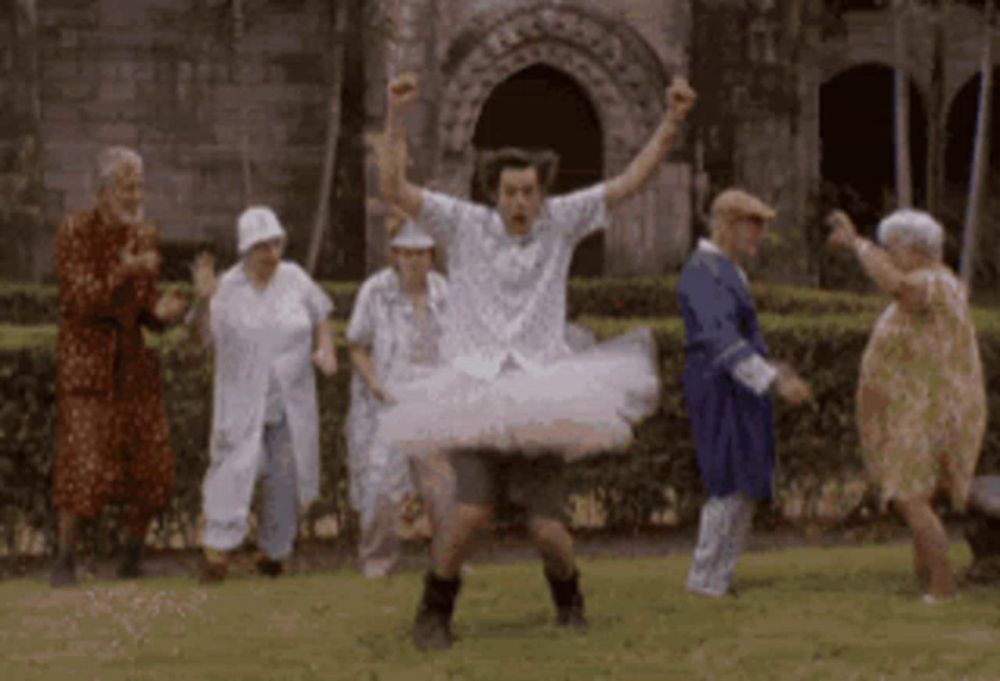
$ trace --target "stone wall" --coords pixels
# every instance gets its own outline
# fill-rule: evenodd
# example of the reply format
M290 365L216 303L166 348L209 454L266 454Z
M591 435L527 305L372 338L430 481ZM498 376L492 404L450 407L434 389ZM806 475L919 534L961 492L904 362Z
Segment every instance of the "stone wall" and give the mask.
M106 144L135 146L146 159L147 214L160 225L165 241L214 241L232 247L234 218L247 203L266 203L275 207L291 233L291 255L303 255L316 204L331 87L328 60L332 22L328 3L320 0L223 2L219 0L53 0L42 3L39 14L44 154L45 216L50 233L63 214L90 206L96 189L91 168L96 151Z
M231 248L234 217L249 202L273 204L291 232L290 257L303 260L318 198L332 81L332 46L343 43L346 78L337 85L344 98L329 230L318 273L325 278L357 278L384 264L383 213L370 157L365 165L365 140L383 128L385 83L390 76L407 69L421 72L423 95L407 119L412 178L424 184L467 195L474 158L472 137L484 105L497 86L526 66L545 65L570 77L592 104L600 125L603 176L619 172L653 130L664 105L663 89L672 75L688 75L700 93L699 104L678 148L644 193L619 209L603 244L604 273L625 275L671 271L686 254L712 192L730 183L743 184L777 204L780 214L775 231L784 247L772 250L779 277L801 280L810 270L807 233L820 176L819 91L824 81L865 61L891 64L891 24L886 11L849 11L833 26L814 0L45 0L0 0L0 236L6 243L0 258L1 278L43 278L51 272L51 237L63 214L90 206L94 196L93 157L104 144L134 145L147 159L147 209L169 243L208 242ZM959 3L949 18L946 102L976 73L981 26L976 11ZM923 98L928 87L930 30L926 14L911 17L911 69ZM789 7L806 7L803 34L791 37ZM347 35L334 35L334 7L349 8ZM25 9L38 5L36 22L26 21Z
M0 279L27 279L35 277L40 266L36 245L39 234L43 232L41 167L40 162L40 110L36 40L36 25L32 2L18 0L0 4L0 240L3 244L0 254Z
M658 124L664 105L664 90L671 76L687 73L690 23L687 0L629 2L452 0L416 0L389 4L397 29L395 41L388 48L384 68L386 74L415 69L422 77L422 97L407 120L414 159L412 173L418 181L461 195L468 194L474 162L473 133L484 103L495 88L517 72L532 65L547 65L571 77L594 104L603 134L604 177L609 177L623 169ZM604 243L604 272L610 274L660 273L673 269L685 255L690 238L690 175L687 151L682 144L645 192L618 209ZM523 126L531 126L532 113L525 110Z

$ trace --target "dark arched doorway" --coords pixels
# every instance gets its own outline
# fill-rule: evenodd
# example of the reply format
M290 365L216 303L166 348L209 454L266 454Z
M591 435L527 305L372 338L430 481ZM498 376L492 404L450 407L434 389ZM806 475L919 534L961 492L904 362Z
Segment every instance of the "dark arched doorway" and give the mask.
M953 99L948 113L945 155L945 187L942 217L949 231L948 247L946 253L951 264L958 266L971 174L978 115L981 77L978 73L964 84ZM983 193L984 199L981 205L981 226L994 224L996 215L1000 215L1000 202L995 198L1000 187L1000 147L991 141L989 151L989 171ZM989 257L1000 245L1000 239L993 230L980 227L978 242L980 256L977 266L977 277L992 286L1000 276L1000 265L995 257ZM1000 93L996 87L1000 73L1000 68L995 68L993 74L994 88L992 98L988 140L994 140L1000 129Z
M533 65L518 72L499 84L484 103L473 137L473 144L477 150L493 149L508 146L536 149L551 149L559 155L561 164L551 193L560 194L593 184L603 179L603 137L599 119L592 103L577 82L561 71L544 65ZM598 233L582 242L575 253L571 269L572 276L599 276L603 270L603 233ZM489 198L483 195L473 177L471 195L474 200L489 204Z
M870 225L888 210L895 206L894 71L890 67L879 64L864 64L847 70L823 84L820 93L821 172L828 197L856 213L859 224ZM927 117L918 89L910 82L910 144L914 202L919 206L926 195Z
M949 184L968 185L970 175L977 122L981 78L978 74L968 80L959 91L952 102L947 121L947 138L945 175ZM994 69L993 77L994 85L991 115L990 136L994 138L1000 129L1000 89L996 88L997 79L1000 75L1000 69ZM991 143L990 156L990 169L1000 168L1000 146Z

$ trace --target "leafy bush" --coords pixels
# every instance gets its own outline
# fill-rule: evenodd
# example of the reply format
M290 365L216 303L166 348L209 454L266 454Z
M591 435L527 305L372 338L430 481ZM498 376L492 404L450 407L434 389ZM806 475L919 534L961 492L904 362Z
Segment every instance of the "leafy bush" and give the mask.
M676 277L580 279L570 281L568 299L569 314L572 319L582 315L600 317L650 317L675 316L679 314L676 297ZM756 284L751 285L759 309L763 313L814 315L827 314L846 314L878 310L885 302L876 296L860 296L841 292L835 293L778 284ZM0 324L53 324L58 322L58 298L55 286L0 283ZM352 282L324 282L323 286L335 303L337 318L345 319L349 317L359 284ZM190 287L184 283L172 283L165 286L187 292Z
M865 488L854 423L854 397L861 354L876 313L819 317L765 314L760 317L773 355L796 365L812 384L819 408L813 409L776 408L779 460L771 520L787 522L836 522L863 501ZM573 467L574 490L597 501L598 518L577 518L579 523L611 528L636 528L659 520L683 524L695 521L703 495L679 381L683 359L683 329L679 319L581 318L601 339L643 324L653 329L659 346L663 396L660 412L638 428L636 441L628 455L597 458ZM54 327L0 327L0 511L9 551L25 550L17 541L15 528L25 525L48 532L52 524L49 479L54 449ZM177 496L158 527L157 541L193 545L200 511L200 484L207 462L211 378L209 362L174 332L157 343L163 361L165 395L177 464ZM303 527L306 537L315 533L319 519L332 518L340 529L353 526L348 504L344 427L349 372L345 370L332 380L320 381L322 474L320 498ZM976 311L991 411L1000 409L1000 314ZM982 472L1000 471L1000 422L990 421L980 466ZM341 366L347 367L346 351L341 345Z

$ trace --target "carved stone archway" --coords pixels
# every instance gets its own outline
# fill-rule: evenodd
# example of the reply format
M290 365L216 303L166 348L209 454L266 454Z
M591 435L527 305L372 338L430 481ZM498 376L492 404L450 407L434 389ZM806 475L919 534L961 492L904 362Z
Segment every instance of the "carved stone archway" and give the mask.
M474 162L473 135L484 103L496 86L523 69L539 63L561 71L575 80L591 100L601 122L606 173L612 175L624 167L656 127L662 115L667 72L653 51L633 29L592 9L562 2L559 6L528 6L490 11L474 18L452 43L445 59L438 122L438 151L433 174L441 188L459 195L467 194ZM606 274L656 273L665 269L666 260L676 259L677 246L656 227L666 219L675 219L680 205L685 218L690 218L686 171L660 174L643 193L615 212L615 224L605 241Z

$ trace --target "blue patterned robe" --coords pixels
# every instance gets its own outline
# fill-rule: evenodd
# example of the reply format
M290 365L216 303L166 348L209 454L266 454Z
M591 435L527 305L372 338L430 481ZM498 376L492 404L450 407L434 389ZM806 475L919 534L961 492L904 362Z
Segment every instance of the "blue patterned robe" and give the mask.
M766 359L767 349L758 327L757 316L747 283L738 268L724 255L703 248L695 251L685 264L677 288L681 312L685 326L685 366L683 377L686 406L691 421L701 476L711 496L724 496L739 492L755 499L771 498L774 464L774 444L771 398L757 394L732 376L736 365L756 353Z

